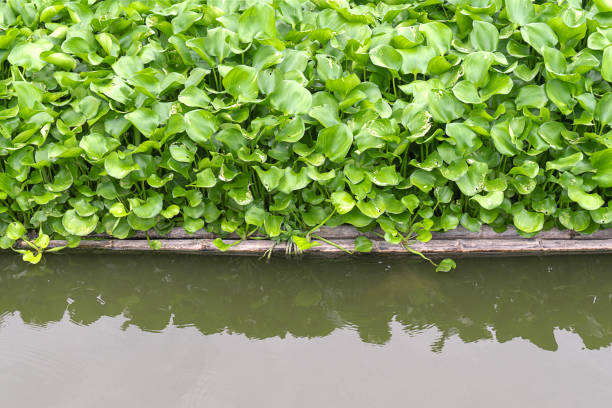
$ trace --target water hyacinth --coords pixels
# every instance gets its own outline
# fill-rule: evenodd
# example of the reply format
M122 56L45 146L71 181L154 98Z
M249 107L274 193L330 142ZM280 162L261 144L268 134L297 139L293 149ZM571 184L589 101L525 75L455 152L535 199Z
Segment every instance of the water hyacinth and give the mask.
M612 185L612 25L610 0L535 2L528 0L392 0L371 2L339 0L191 0L178 3L160 0L86 0L68 2L8 0L0 2L0 247L9 249L31 229L39 232L23 259L36 263L52 238L66 238L70 247L94 231L126 239L136 231L156 230L163 233L178 225L191 233L203 228L221 235L236 233L245 239L257 232L275 240L292 240L301 251L317 244L316 228L349 224L365 231L379 227L386 240L407 246L414 240L428 241L432 231L449 231L460 225L475 232L485 223L500 232L512 224L526 237L553 227L588 233L610 226ZM372 244L360 236L355 248L368 252ZM438 266L441 271L454 267L449 259ZM223 250L227 245L220 239L215 242Z

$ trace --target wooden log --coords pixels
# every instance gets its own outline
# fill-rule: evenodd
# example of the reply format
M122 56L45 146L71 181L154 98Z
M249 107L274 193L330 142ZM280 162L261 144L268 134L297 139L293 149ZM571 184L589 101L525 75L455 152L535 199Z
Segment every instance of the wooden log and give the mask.
M533 239L516 238L500 239L479 238L475 239L433 239L427 243L417 242L410 247L428 256L451 256L504 255L508 256L536 254L542 255L592 253L612 253L612 239L583 240L549 239L531 238ZM168 252L239 255L262 255L270 250L273 254L286 254L287 244L283 242L278 244L269 240L247 240L230 247L227 251L223 252L216 247L211 239L161 239L162 248L154 252ZM76 251L99 251L146 252L153 251L146 240L136 239L124 240L82 240ZM412 255L404 247L384 241L373 241L371 254ZM346 254L335 246L323 242L307 251L303 255L334 256ZM333 242L349 251L354 251L354 239L337 239ZM67 242L60 240L51 240L49 248L64 246ZM235 244L236 240L226 240L226 244ZM19 247L28 248L22 242Z

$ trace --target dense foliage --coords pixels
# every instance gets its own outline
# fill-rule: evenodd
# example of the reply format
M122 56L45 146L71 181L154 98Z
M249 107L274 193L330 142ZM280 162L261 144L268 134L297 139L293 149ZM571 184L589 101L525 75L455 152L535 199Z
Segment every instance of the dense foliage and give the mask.
M8 249L30 229L41 231L23 258L36 263L50 236L66 237L71 246L94 231L124 238L139 230L167 231L177 225L192 233L203 228L219 233L237 233L245 239L257 232L276 239L292 240L300 250L316 244L313 233L321 225L351 224L367 230L379 225L388 241L409 245L412 239L428 240L433 230L450 230L460 225L476 231L485 223L500 231L512 224L526 236L554 226L587 233L610 226L612 185L612 46L612 1L454 0L450 1L222 0L172 2L161 0L45 1L0 1L0 157L0 245ZM357 249L368 250L368 241L359 239Z

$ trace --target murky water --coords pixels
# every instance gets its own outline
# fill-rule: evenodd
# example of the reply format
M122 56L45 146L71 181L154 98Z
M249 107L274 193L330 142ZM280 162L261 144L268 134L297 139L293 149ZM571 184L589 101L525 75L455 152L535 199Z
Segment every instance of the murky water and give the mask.
M248 258L218 258L191 256L61 255L47 257L43 265L29 266L14 257L0 256L0 407L354 407L555 407L608 406L612 392L612 257L564 257L461 260L456 273L436 275L428 265L412 260L363 257L352 261L312 260L264 262Z

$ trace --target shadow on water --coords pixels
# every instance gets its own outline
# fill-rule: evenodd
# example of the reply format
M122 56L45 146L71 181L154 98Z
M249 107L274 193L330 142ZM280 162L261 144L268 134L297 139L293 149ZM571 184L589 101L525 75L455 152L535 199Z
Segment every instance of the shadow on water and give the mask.
M0 256L0 333L2 329L2 316L18 314L25 323L42 326L62 320L66 312L74 324L89 325L104 316L122 316L126 318L124 328L132 325L146 331L161 331L169 325L195 327L203 334L226 332L243 334L252 339L292 336L309 338L327 336L336 329L346 327L356 330L364 342L383 345L391 338L390 322L395 319L409 335L434 327L442 334L431 346L433 352L442 350L446 339L456 334L464 343L487 339L503 342L523 337L544 350L557 350L554 329L563 329L580 335L587 349L596 349L610 345L612 336L612 256L597 256L495 259L464 259L454 274L435 274L428 265L411 260L367 257L350 260L305 259L297 261L274 259L268 264L253 258L211 257L179 255L59 255L46 257L43 265L26 265L20 259L10 256Z

